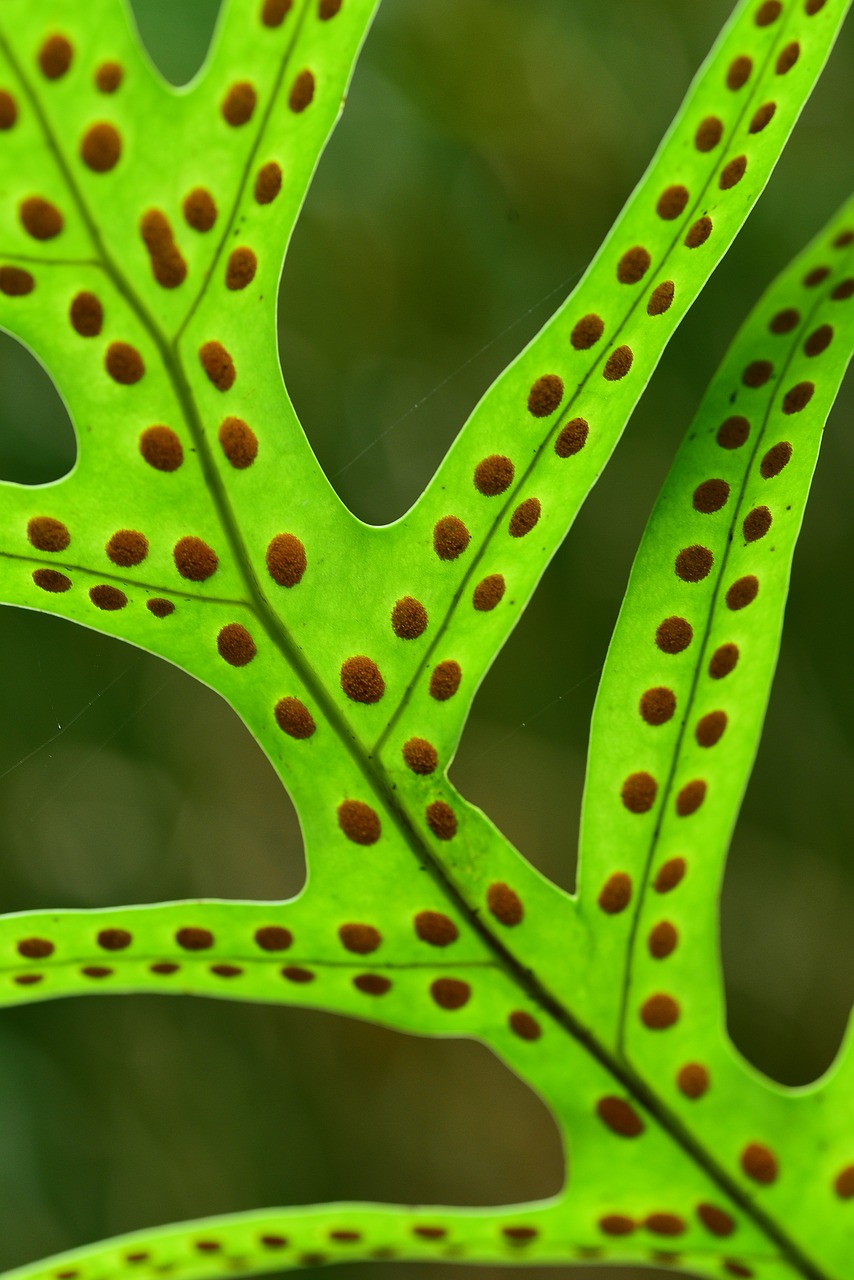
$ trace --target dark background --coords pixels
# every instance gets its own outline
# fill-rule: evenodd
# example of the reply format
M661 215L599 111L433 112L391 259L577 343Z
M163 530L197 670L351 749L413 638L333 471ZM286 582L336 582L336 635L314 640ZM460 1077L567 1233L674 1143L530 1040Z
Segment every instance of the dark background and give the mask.
M385 0L290 249L281 295L281 353L288 386L318 457L359 517L382 524L412 503L482 391L549 315L581 272L646 164L730 6L725 0ZM0 1023L0 1264L11 1265L115 1232L212 1212L349 1197L487 1205L555 1192L563 1175L558 1138L544 1107L479 1045L413 1039L319 1013L197 1000L136 997L69 1001L4 1011ZM184 674L134 649L48 617L9 608L0 614L0 907L98 906L201 895L276 898L296 892L304 872L294 812L260 751L225 703ZM756 213L667 352L618 452L481 691L452 776L540 867L571 887L587 728L600 667L638 538L673 452L734 329L767 283L849 194L854 103L854 31L847 31ZM796 567L786 635L763 747L731 854L721 920L732 1035L752 1062L787 1083L814 1080L834 1058L854 992L854 861L851 549L854 536L851 384L832 415ZM41 483L67 471L75 449L66 413L42 369L8 338L0 339L0 477ZM183 82L201 62L217 0L134 0L144 38L168 77ZM404 1280L413 1266L363 1266L347 1275ZM567 1268L575 1280L617 1272Z

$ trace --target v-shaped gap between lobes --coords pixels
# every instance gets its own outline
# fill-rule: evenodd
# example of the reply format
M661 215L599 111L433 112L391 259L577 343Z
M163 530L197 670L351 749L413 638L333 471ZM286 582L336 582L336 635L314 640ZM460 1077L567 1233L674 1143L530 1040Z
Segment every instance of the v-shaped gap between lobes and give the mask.
M618 1051L623 1055L629 998L632 982L632 964L642 908L646 900L651 868L656 855L661 829L670 799L696 697L700 677L707 664L707 648L713 623L716 616L741 506L759 449L766 437L774 403L803 337L812 323L813 317L823 304L822 296L817 296L797 330L797 337L791 344L773 384L742 478L736 499L733 503L719 571L708 606L700 644L685 706L685 712L674 743L669 770L661 789L661 802L641 874L639 891L626 946L617 1029Z
M487 550L537 465L552 438L554 422L570 412L604 357L598 354L572 393L550 417L551 423L533 457L519 477L514 479L503 502L471 560L435 633L394 712L372 748L375 754L381 751L407 706L415 688L427 669L439 644L444 638L452 622L458 606ZM678 230L656 264L654 273L651 265L648 274L659 274L668 262L684 233L684 228L699 214L718 165L713 165L709 175L692 204L690 214L681 216ZM632 316L646 297L641 290L627 308L613 333L609 348L614 348ZM757 96L755 87L735 117L728 137L734 137ZM776 40L772 42L755 81L756 86L761 84L764 73L787 30L784 23ZM646 185L645 176L639 185L640 190ZM636 198L637 191L630 196L629 204ZM556 316L546 324L554 323ZM563 306L571 299L572 292Z
M425 866L440 887L526 995L587 1050L656 1121L737 1207L772 1241L785 1259L807 1280L829 1280L767 1214L761 1210L639 1077L604 1045L507 949L470 905L415 828L382 764L372 754L365 755L340 709L267 600L255 574L220 477L207 448L202 421L178 354L160 331L152 317L110 257L97 226L66 163L39 102L1 29L0 45L23 88L109 278L147 331L171 380L199 455L204 477L219 514L235 560L244 577L254 610L267 634L313 694L328 721L365 780L387 809L420 865Z

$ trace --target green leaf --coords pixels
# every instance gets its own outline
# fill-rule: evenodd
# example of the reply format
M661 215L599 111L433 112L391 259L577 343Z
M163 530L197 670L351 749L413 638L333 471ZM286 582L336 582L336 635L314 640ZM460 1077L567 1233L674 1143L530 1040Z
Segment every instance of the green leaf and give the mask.
M733 240L764 187L803 104L803 95L820 71L827 54L812 17L793 4L766 26L756 22L757 6L740 5L703 66L661 146L579 285L528 347L486 393L421 499L396 527L395 553L403 555L413 535L426 543L448 512L466 526L472 540L466 550L445 563L439 597L443 626L432 639L430 655L451 643L465 673L466 708L496 650L512 628L587 493L598 478L672 334ZM479 583L502 579L506 593L487 618L472 622L471 605ZM424 713L429 657L400 715L401 732ZM461 732L463 708L457 705L440 728L440 742L452 750ZM436 596L437 583L425 566L423 592ZM390 740L398 721L394 719L379 741Z
M748 1066L727 1039L718 949L717 901L729 839L755 757L779 647L791 564L826 418L854 349L854 205L850 202L761 299L735 340L713 381L667 478L643 539L603 673L593 720L583 822L580 908L588 922L603 997L609 994L616 1041L641 1076L672 1102L684 1123L729 1166L740 1164L745 1188L759 1181L763 1204L811 1243L811 1251L842 1268L848 1247L843 1237L830 1247L829 1192L851 1152L850 1048L844 1070L808 1090L781 1091ZM823 1173L808 1194L783 1174L803 1163L805 1145L821 1156ZM742 1100L736 1122L714 1105L714 1096ZM747 1154L751 1144L767 1152L765 1177Z
M848 5L740 4L700 73L661 148L577 290L482 400L422 497L396 525L369 528L345 509L317 465L281 382L274 324L281 256L375 8L374 0L232 0L224 6L209 60L187 91L172 91L151 68L121 5L103 0L85 13L65 0L35 12L21 0L4 0L0 27L0 321L35 351L62 388L79 438L78 466L56 485L0 487L0 590L8 603L45 610L133 642L192 672L231 703L267 753L300 812L311 877L291 903L190 902L92 912L44 911L0 918L0 956L7 1004L89 992L176 992L313 1006L428 1035L463 1035L484 1041L551 1106L570 1157L571 1181L551 1202L479 1211L350 1205L238 1215L126 1237L13 1273L56 1277L177 1268L186 1276L221 1274L223 1263L258 1270L380 1254L482 1261L676 1261L698 1274L842 1280L845 1248L833 1184L850 1155L827 1126L821 1093L786 1095L745 1070L723 1036L712 899L730 827L753 758L776 649L790 556L821 427L851 348L849 209L821 245L830 275L810 285L795 328L772 338L780 375L820 361L825 381L796 411L805 434L783 483L792 514L772 511L776 558L768 565L769 536L728 545L728 510L741 522L756 503L748 450L727 452L730 507L718 520L678 505L714 443L722 402L733 391L774 415L797 382L738 389L740 371L766 354L769 303L761 303L725 362L651 522L606 670L594 730L585 823L584 882L577 902L542 878L446 778L473 694L606 461L666 343L755 203L829 52ZM712 586L762 566L760 603L744 613L756 656L746 693L727 703L726 737L695 846L704 871L685 878L697 946L678 946L669 969L683 980L676 997L652 988L665 955L649 957L648 926L687 941L689 919L645 922L647 881L670 846L669 815L627 813L625 778L650 773L662 806L712 749L638 719L637 647L658 664L649 610L674 589L672 548L699 519L710 540L703 628L729 619ZM806 1118L786 1157L829 1162L808 1196L756 1172L795 1104ZM674 1070L703 1057L715 1083L702 1107L673 1084ZM676 704L700 715L700 638L681 664ZM773 288L789 298L797 274Z

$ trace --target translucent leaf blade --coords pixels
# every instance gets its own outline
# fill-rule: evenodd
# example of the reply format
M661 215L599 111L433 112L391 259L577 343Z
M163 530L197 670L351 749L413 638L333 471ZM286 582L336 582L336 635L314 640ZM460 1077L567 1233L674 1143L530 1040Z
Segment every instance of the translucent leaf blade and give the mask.
M593 939L596 970L614 975L602 988L597 1014L638 1071L740 1179L780 1221L795 1224L812 1255L832 1271L847 1248L834 1181L850 1155L850 1132L828 1119L822 1090L786 1092L772 1086L743 1064L727 1039L718 947L717 897L729 840L756 752L778 652L791 565L825 422L854 347L854 216L850 203L769 289L737 336L701 405L648 525L609 652L594 715L583 819L580 909ZM805 1190L779 1172L826 1157L835 1171ZM745 1104L736 1117L722 1102L735 1095Z
M759 25L756 4L740 4L692 86L672 128L580 284L537 337L485 395L421 499L393 530L390 551L396 562L416 540L420 556L412 561L410 594L429 603L433 627L429 648L416 670L408 708L383 732L383 746L414 732L419 721L436 720L439 743L446 754L454 750L464 714L493 654L503 643L585 497L607 461L669 338L737 233L767 181L845 16L845 4L808 14L802 6L786 5L772 23ZM429 681L437 663L454 659L463 671L462 698L439 710L430 702ZM767 120L756 115L771 100L777 109Z

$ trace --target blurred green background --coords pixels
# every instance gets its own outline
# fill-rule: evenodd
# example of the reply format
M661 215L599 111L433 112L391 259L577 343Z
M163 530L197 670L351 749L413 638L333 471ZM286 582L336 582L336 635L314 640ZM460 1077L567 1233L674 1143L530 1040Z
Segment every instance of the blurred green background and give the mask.
M540 326L580 273L638 178L731 5L725 0L385 0L356 73L344 118L328 148L292 244L281 291L281 354L288 387L320 460L358 516L381 524L401 514L419 492L482 391ZM73 1001L4 1011L0 1023L0 1266L118 1232L207 1213L347 1197L486 1204L553 1193L563 1176L559 1141L545 1108L479 1045L414 1039L322 1014L199 1000L133 997ZM282 897L297 891L304 873L294 813L263 756L227 706L190 678L141 652L48 617L7 609L0 630L0 870L3 910L112 904L196 896ZM599 671L640 532L674 450L735 327L767 283L849 194L854 106L854 31L848 29L758 210L666 354L618 452L481 692L451 775L540 868L571 888L587 729ZM832 1062L854 993L854 810L850 804L854 738L850 549L854 544L854 401L850 383L832 416L796 568L786 636L763 748L731 854L721 916L731 1033L753 1063L787 1083L809 1082ZM0 334L0 477L35 484L63 475L74 458L73 434L59 397L32 358ZM182 83L201 63L218 0L133 0L144 39L167 77ZM406 1280L414 1266L361 1265L347 1275ZM617 1272L566 1268L574 1280Z

